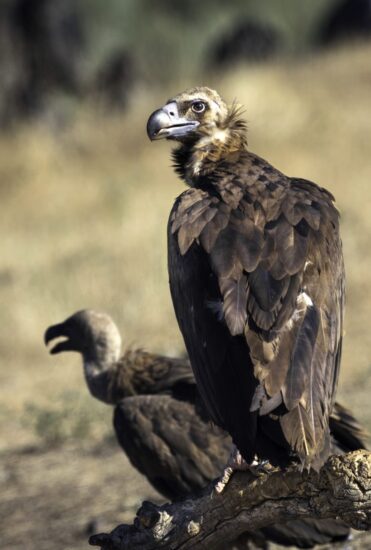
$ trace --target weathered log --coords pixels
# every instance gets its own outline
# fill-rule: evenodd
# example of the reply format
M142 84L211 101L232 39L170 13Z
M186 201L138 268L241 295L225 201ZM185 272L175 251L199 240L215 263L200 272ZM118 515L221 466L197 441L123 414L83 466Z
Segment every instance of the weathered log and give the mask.
M120 525L109 534L92 535L89 542L94 546L100 546L102 550L120 550L133 549L150 550L160 548L175 550L219 548L246 531L254 531L271 524L301 518L339 518L347 524L357 530L371 530L371 453L363 450L359 450L346 455L330 457L318 474L314 471L302 472L293 467L283 472L277 469L255 475L250 472L239 472L234 474L222 493L216 493L214 486L210 486L202 495L179 502L158 506L146 501L138 511L133 525Z

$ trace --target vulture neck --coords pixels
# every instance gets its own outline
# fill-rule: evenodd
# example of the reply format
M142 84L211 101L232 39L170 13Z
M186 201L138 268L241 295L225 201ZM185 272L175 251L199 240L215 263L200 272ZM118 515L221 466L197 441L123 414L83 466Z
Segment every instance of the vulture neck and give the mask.
M244 121L238 118L237 112L232 112L224 125L220 127L206 128L201 136L197 140L182 144L179 148L173 151L174 168L180 177L186 181L186 183L192 187L197 187L201 185L205 177L215 175L221 167L221 163L235 163L239 158L241 153L245 151L247 146L246 131L246 126Z
M114 398L116 393L114 388L116 378L115 374L117 369L117 364L120 352L120 348L113 350L101 350L98 352L92 352L83 355L83 363L85 379L91 394L96 398L108 404L115 404L118 400Z
M108 358L107 356L105 361L84 357L84 369L85 377L89 390L94 397L108 404L116 404L123 398L146 393L151 393L151 388L154 383L151 370L147 364L147 354L139 350L128 350L123 357L119 360L119 350Z

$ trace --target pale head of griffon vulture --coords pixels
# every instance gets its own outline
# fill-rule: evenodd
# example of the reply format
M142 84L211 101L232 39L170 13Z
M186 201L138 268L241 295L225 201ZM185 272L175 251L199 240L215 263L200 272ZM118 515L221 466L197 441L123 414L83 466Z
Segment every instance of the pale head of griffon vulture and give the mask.
M121 348L121 337L115 324L108 315L92 310L83 310L74 314L61 323L49 327L46 331L44 337L45 345L56 339L60 339L50 350L51 355L67 351L74 351L82 354L85 376L89 389L95 397L110 404L109 389L109 383L106 374L111 367L116 364L120 356Z

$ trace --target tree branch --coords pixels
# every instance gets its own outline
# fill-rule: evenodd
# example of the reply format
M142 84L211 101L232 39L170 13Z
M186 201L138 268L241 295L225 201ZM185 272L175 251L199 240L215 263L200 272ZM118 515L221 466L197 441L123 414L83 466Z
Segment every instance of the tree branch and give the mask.
M175 503L158 506L146 501L138 511L133 525L120 525L109 534L101 534L92 536L89 541L92 546L99 546L104 550L150 550L160 548L165 548L173 550L204 549L216 548L222 544L235 539L244 531L254 531L271 524L302 518L340 518L349 526L359 530L371 530L371 453L361 450L344 455L330 457L319 473L312 472L301 472L293 468L283 472L277 469L270 473L263 473L256 477L250 472L239 472L234 474L223 492L219 495L212 485L200 496Z

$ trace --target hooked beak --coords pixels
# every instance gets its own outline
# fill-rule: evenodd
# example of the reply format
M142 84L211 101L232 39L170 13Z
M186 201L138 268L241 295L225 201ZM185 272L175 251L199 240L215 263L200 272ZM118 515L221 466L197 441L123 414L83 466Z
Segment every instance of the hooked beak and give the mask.
M54 340L54 339L63 337L67 339L58 342L57 344L50 348L49 353L52 354L56 354L65 351L76 351L68 337L67 331L64 323L60 324L52 325L46 331L44 335L44 341L45 345L48 345L50 341Z
M199 121L191 121L179 116L178 108L176 102L172 101L160 109L153 112L149 118L147 124L147 134L151 141L165 138L170 139L178 139L183 137L194 130L199 125Z

